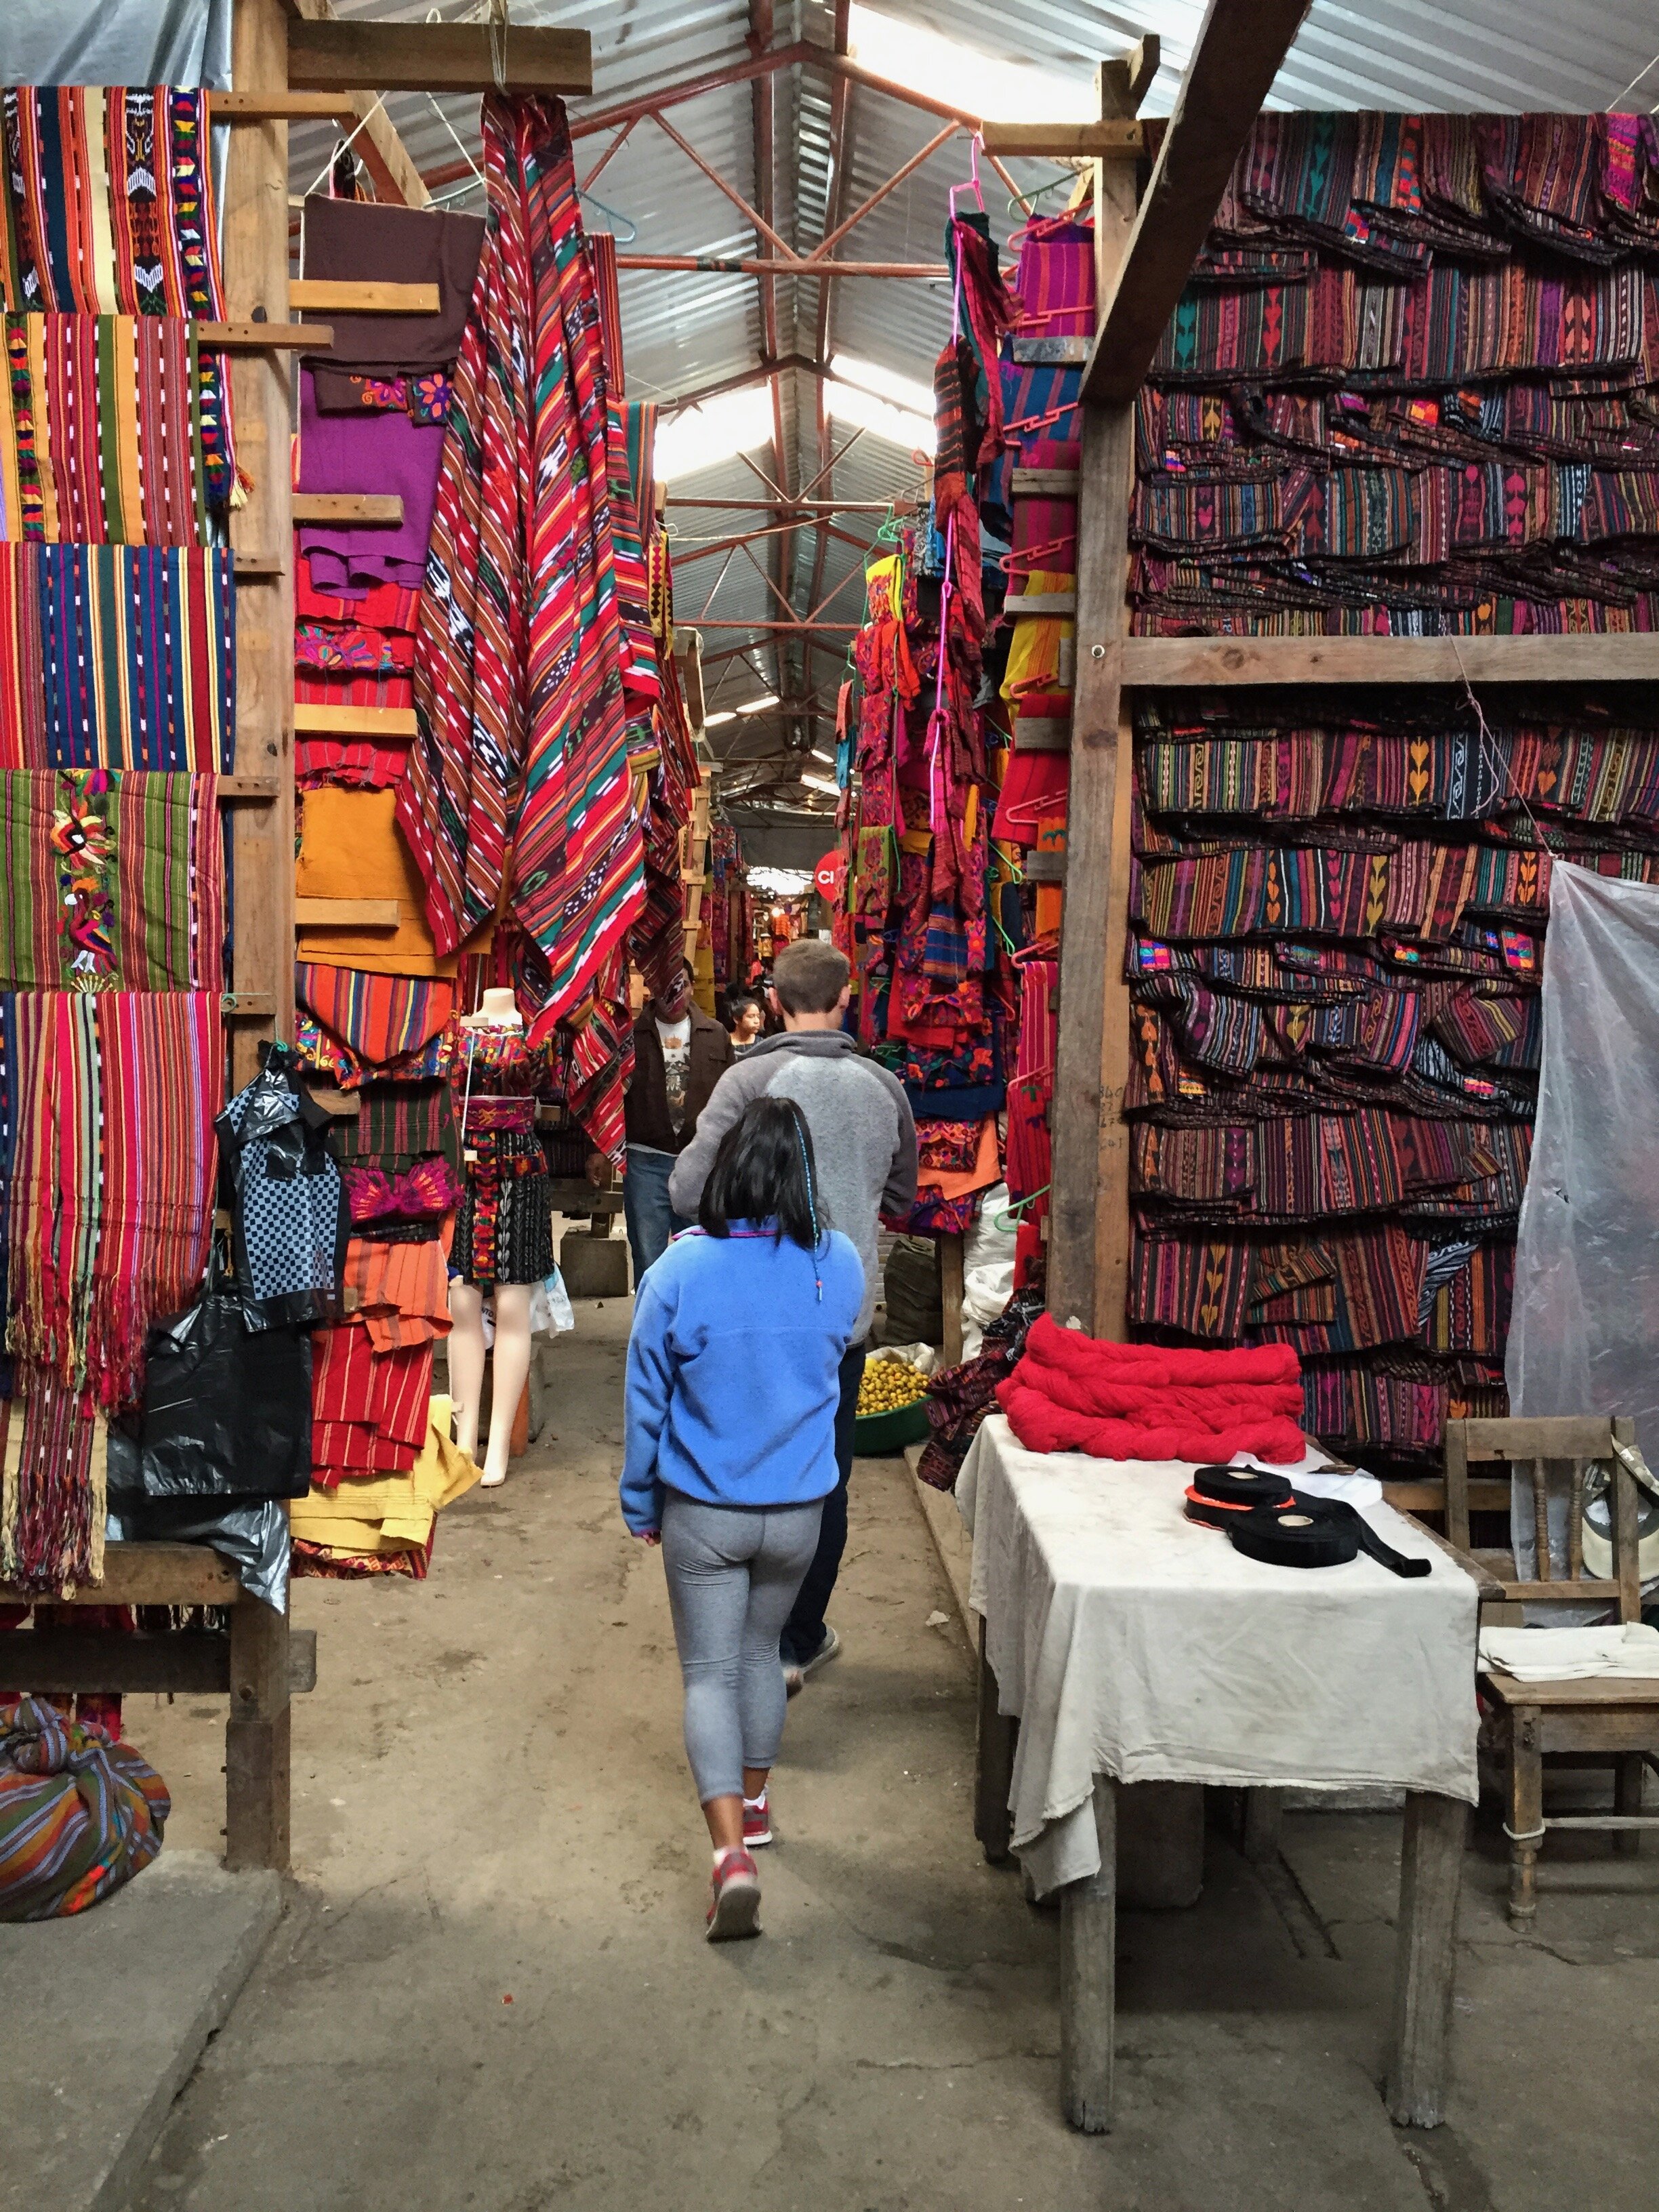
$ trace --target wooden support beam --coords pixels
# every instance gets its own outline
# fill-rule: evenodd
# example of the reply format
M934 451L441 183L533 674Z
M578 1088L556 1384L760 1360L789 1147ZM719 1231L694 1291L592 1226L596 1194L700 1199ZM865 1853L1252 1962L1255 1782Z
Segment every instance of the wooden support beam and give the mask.
M1157 33L1147 33L1126 55L1100 64L1100 82L1115 112L1127 115L1137 113L1161 65L1161 40Z
M1130 1231L1128 1134L1121 1114L1129 1054L1129 1002L1123 975L1129 842L1131 741L1121 696L1121 645L1127 623L1128 520L1133 479L1133 409L1129 404L1085 410L1078 527L1078 603L1088 611L1086 634L1079 638L1073 710L1066 882L1061 924L1059 1026L1054 1099L1047 1285L1049 1310L1063 1323L1074 1318L1097 1336L1120 1341L1126 1336ZM1095 168L1097 299L1108 298L1124 260L1136 219L1134 175L1126 164L1101 162ZM1102 112L1121 112L1127 97L1107 64L1097 76Z
M1144 150L1145 126L1136 118L1074 123L984 122L981 130L985 153L1004 156L1134 160Z
M301 704L293 708L295 730L301 734L375 737L392 738L413 738L416 732L416 717L413 708L380 708L350 705Z
M403 283L356 280L292 279L289 286L289 307L301 313L436 314L440 305L439 287L434 283Z
M276 996L271 992L227 992L221 994L220 1007L222 1016L228 1020L247 1020L269 1025L276 1011Z
M227 1632L130 1633L53 1628L0 1637L0 1691L45 1695L90 1692L109 1694L224 1694L230 1685L230 1638ZM289 1646L289 1693L308 1692L316 1683L316 1632L291 1632Z
M1079 470L1060 468L1034 468L1016 466L1012 471L1012 491L1014 497L1028 496L1075 500L1079 495L1080 477Z
M238 459L253 487L248 502L230 517L237 585L235 773L277 779L277 795L270 805L238 807L232 817L234 971L238 1017L231 1033L231 1080L238 1087L257 1073L261 1035L291 1037L293 995L293 617L289 363L275 352L260 350L233 356L230 370ZM289 324L287 193L289 125L275 119L249 124L231 132L225 188L222 241L227 323ZM289 17L283 0L236 0L232 34L234 83L249 93L285 93ZM272 1012L263 1022L250 1011L262 999Z
M102 1582L51 1596L52 1604L114 1605L235 1606L243 1594L235 1570L221 1555L204 1547L189 1544L110 1542L106 1547ZM35 1596L0 1582L0 1605L30 1606L38 1601Z
M370 173L378 198L419 208L429 204L430 192L380 100L378 89L359 91L343 95L349 125L356 128L354 149ZM327 21L336 19L332 0L286 0L290 15L311 21Z
M217 777L215 788L216 799L221 804L244 802L270 803L279 795L279 781L275 776L226 775Z
M333 346L333 331L328 325L251 321L231 323L198 322L192 327L201 347L228 351L325 351Z
M1308 9L1310 0L1211 0L1115 286L1106 301L1084 378L1084 398L1098 404L1133 402L1203 243L1236 161Z
M295 525L331 526L400 526L404 519L402 495L349 493L295 494L291 501Z
M483 93L495 89L499 76L490 26L476 23L417 23L354 20L295 21L289 25L287 71L289 88L330 92L346 90ZM534 27L512 22L499 33L501 77L511 92L587 95L592 92L592 40L586 30Z
M1648 634L1447 638L1139 637L1125 640L1122 648L1125 682L1140 685L1261 685L1316 684L1440 684L1653 682L1659 678L1659 636Z
M1009 593L1004 600L1003 616L1009 619L1023 617L1075 617L1078 606L1078 595L1074 591Z
M287 1617L256 1599L245 1596L231 1613L229 1686L230 1711L226 1730L227 1819L225 1864L232 1871L260 1867L286 1872L289 1859L290 1730L289 1631Z
M234 125L276 120L336 120L349 128L359 120L354 106L355 94L313 92L258 92L213 89L205 94L209 106L209 119L212 125Z

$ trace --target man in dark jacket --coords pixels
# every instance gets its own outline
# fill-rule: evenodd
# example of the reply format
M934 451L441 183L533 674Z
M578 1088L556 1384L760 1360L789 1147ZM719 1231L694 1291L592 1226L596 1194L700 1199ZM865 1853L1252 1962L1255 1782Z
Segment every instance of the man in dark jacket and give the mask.
M692 1225L671 1206L667 1183L678 1155L695 1135L698 1117L720 1076L733 1063L733 1048L727 1031L694 1005L690 970L683 968L670 985L644 1008L634 1028L635 1070L624 1102L627 1162L623 1195L635 1285L665 1248L672 1234Z

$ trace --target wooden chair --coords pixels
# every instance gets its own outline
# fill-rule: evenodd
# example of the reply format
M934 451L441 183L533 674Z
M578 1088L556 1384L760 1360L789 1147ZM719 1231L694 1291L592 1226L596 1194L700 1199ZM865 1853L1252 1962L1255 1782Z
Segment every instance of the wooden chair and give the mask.
M1636 1480L1613 1447L1635 1443L1635 1424L1627 1419L1572 1418L1453 1420L1447 1424L1445 1501L1448 1539L1485 1571L1482 1598L1529 1604L1601 1602L1623 1624L1641 1618ZM1622 1677L1529 1683L1500 1672L1481 1669L1477 1682L1492 1713L1506 1772L1506 1832L1510 1842L1510 1918L1524 1925L1536 1913L1535 1865L1544 1836L1552 1829L1612 1832L1620 1849L1639 1850L1641 1829L1659 1823L1659 1813L1641 1812L1644 1764L1659 1770L1659 1681ZM1470 1464L1504 1461L1530 1468L1535 1569L1531 1580L1519 1578L1513 1551L1470 1550ZM1609 1765L1614 1774L1615 1809L1611 1813L1543 1815L1543 1767L1546 1758L1581 1765ZM1584 1573L1583 1534L1589 1469L1598 1462L1611 1469L1612 1577L1597 1580ZM1547 1526L1548 1469L1564 1462L1569 1469L1565 1574L1556 1572ZM1476 1504L1488 1505L1490 1485L1481 1484Z

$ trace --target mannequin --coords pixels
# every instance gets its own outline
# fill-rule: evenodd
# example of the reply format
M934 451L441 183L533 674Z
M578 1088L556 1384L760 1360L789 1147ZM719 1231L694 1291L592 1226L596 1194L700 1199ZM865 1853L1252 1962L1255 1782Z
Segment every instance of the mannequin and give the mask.
M510 988L486 989L477 1012L460 1018L468 1042L451 1077L463 1096L468 1195L458 1220L449 1296L453 1327L447 1355L458 1446L476 1455L486 1360L483 1314L486 1292L493 1289L494 1322L492 1420L481 1484L490 1488L505 1483L514 1420L529 1372L531 1288L552 1269L550 1214L544 1170L534 1137L535 1090L544 1058L523 1042L523 1023Z

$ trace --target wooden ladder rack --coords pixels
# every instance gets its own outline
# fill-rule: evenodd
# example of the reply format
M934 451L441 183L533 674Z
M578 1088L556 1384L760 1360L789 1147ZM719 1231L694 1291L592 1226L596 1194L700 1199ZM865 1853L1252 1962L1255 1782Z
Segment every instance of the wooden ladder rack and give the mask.
M488 30L480 25L311 21L291 16L286 0L234 0L233 91L210 95L211 119L233 125L222 214L226 321L197 325L198 339L229 352L237 457L253 489L231 523L237 622L234 772L219 779L218 799L233 810L234 987L222 996L233 1089L252 1079L264 1039L292 1040L294 1016L294 737L299 728L361 735L410 735L413 714L295 708L293 534L295 520L397 523L403 511L395 497L295 497L290 490L290 357L328 349L334 334L326 322L296 323L295 313L429 313L438 307L435 286L289 282L288 120L321 118L370 125L371 151L418 204L425 190L395 134L374 111L374 94L391 89L483 92L495 82ZM116 1542L106 1547L104 1581L72 1595L70 1605L225 1608L228 1629L161 1635L57 1628L0 1637L0 1691L228 1693L225 1856L228 1867L286 1869L289 1861L290 1696L315 1684L315 1638L243 1591L233 1567L202 1545ZM581 93L592 88L588 34L512 26L506 39L509 89ZM0 1603L31 1604L30 1595L0 1584Z

